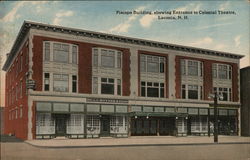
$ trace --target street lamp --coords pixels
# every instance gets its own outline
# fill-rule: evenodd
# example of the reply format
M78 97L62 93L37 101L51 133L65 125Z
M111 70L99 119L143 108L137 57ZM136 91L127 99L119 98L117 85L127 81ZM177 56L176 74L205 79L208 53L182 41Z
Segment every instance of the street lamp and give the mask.
M217 92L214 92L214 94L209 94L209 98L213 99L211 98L213 98L214 102L214 143L218 143L218 111L217 113L218 109L217 110L218 102L218 98L221 100L223 100L223 95L221 95L219 94L218 96Z

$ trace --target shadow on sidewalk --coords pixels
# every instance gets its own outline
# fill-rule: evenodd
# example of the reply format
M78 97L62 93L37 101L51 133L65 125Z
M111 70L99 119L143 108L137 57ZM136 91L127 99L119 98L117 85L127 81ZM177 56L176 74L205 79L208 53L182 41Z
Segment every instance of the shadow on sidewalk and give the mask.
M9 142L16 142L14 143L18 142L22 142L24 141L13 136L5 135L0 135L0 142L4 142L2 143Z

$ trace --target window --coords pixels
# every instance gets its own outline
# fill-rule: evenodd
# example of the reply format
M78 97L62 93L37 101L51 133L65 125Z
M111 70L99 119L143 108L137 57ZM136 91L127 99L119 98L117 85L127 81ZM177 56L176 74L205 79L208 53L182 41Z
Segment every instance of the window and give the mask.
M53 53L54 59L52 59L56 62L60 62L67 63L69 62L69 45L65 44L55 43L53 45Z
M98 78L97 77L93 77L93 91L92 89L93 94L98 94Z
M54 74L53 77L53 87L54 91L63 92L68 92L68 75L60 74Z
M115 68L121 68L122 66L122 52L115 50L106 49L98 48L94 48L92 54L92 66L96 67L101 66L99 67Z
M76 93L77 91L77 77L78 76L74 75L72 77L72 92Z
M218 64L214 63L212 66L213 76L213 78L224 79L232 79L232 67L230 65L222 64Z
M121 52L117 52L117 68L121 68Z
M182 85L182 99L186 99L186 85Z
M20 107L20 118L22 118L23 114L23 109L21 105Z
M114 68L115 64L115 55L114 53L116 52L102 49L101 52L101 66L103 67L107 67Z
M198 86L196 85L188 85L188 99L198 99Z
M23 63L23 55L21 55L20 60L20 72L22 71L23 65L22 67Z
M18 85L16 85L16 89L15 100L19 99L18 98L18 94L19 90Z
M196 61L188 61L188 75L193 76L198 76L198 62Z
M163 57L147 55L142 55L144 54L140 55L140 71L143 72L161 73L164 73L165 67L164 69L165 63L165 58Z
M144 97L159 97L163 98L164 96L164 83L152 82L148 82L142 81L141 84L141 96Z
M101 78L101 94L114 94L114 79L110 78Z
M49 42L45 42L45 48L44 52L45 50L44 59L46 61L50 61L50 43Z
M29 59L29 52L27 50L26 57L26 62L25 62L27 66Z
M49 90L50 84L49 86L50 82L50 74L48 73L44 73L44 91L49 91Z
M223 96L223 99L219 99L222 101L232 101L232 97L231 88L226 88L218 87L214 87L214 92L218 92L216 93Z
M117 79L117 95L121 95L121 80L119 79Z
M77 46L73 45L72 48L72 62L73 64L77 64Z
M19 118L18 117L18 109L15 109L15 119Z
M181 88L181 95L182 99L198 99L196 100L200 99L199 100L203 99L203 91L202 86L195 85L183 84Z
M195 76L202 76L203 74L203 64L202 62L193 60L181 59L181 73L182 75Z
M23 89L23 81L21 79L20 84L20 98L22 98L22 94L23 90L22 87Z
M98 49L94 49L93 56L93 63L92 61L93 66L97 67L98 65Z

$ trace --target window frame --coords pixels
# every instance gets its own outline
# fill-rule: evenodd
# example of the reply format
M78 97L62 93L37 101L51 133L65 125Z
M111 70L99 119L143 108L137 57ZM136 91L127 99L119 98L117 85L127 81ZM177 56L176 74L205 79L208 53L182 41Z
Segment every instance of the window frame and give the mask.
M140 86L140 96L143 97L158 98L165 98L165 86L164 82L153 82L145 81L141 81ZM158 96L149 96L148 91L148 89L158 89ZM155 85L157 84L158 86ZM162 91L163 88L163 92ZM144 93L143 91L144 89ZM163 95L161 94L163 93ZM151 84L153 85L150 85Z
M154 73L163 74L167 71L165 71L166 63L166 57L162 56L158 56L146 54L140 54L140 60L139 58L140 64L140 72L145 73ZM156 65L156 69L155 72L153 68L149 69L150 64L154 64Z

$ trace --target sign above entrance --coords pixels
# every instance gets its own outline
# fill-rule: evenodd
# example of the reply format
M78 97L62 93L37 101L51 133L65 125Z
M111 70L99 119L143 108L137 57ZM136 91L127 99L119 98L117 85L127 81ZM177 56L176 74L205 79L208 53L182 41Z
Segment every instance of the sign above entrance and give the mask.
M115 103L128 103L128 100L118 99L113 99L99 98L87 98L87 100L85 101L90 102L100 102Z

